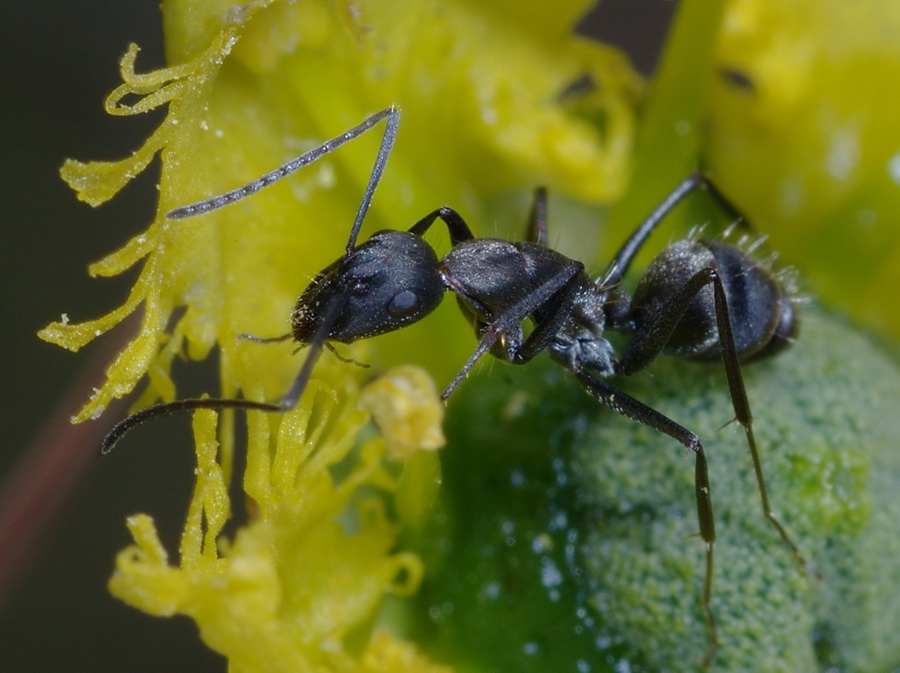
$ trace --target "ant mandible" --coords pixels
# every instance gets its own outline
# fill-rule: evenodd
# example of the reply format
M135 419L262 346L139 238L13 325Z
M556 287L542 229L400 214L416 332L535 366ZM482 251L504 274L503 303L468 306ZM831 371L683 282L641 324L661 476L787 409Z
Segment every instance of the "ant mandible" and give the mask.
M189 399L155 405L124 418L103 439L102 450L106 454L130 428L156 417L182 411L226 408L283 412L297 405L318 358L331 342L348 343L396 330L419 321L434 310L448 290L455 293L462 313L473 325L479 341L473 353L441 395L446 400L485 352L511 364L524 364L544 350L558 364L572 372L591 397L618 413L675 439L695 454L695 494L706 565L702 601L709 633L707 664L711 661L718 641L711 601L715 528L706 456L699 436L604 381L612 375L630 375L643 369L664 352L694 360L722 360L735 413L747 439L764 515L803 566L804 558L770 508L740 363L771 356L793 343L798 327L797 304L785 286L747 251L724 241L690 238L670 244L652 262L630 297L620 284L641 247L662 220L688 193L704 188L736 222L744 218L706 176L696 172L684 180L630 235L598 282L591 279L581 263L547 247L546 190L538 188L529 220L527 242L475 237L464 219L450 207L437 208L405 231L383 230L357 246L357 237L393 147L399 125L400 109L390 107L251 183L205 201L175 209L166 215L174 221L206 213L238 201L315 161L386 119L386 128L343 255L319 273L300 296L291 314L292 333L264 341L294 340L310 351L287 395L274 404L235 399ZM452 248L442 260L422 237L438 218L448 227ZM620 357L603 335L605 330L619 331L632 337ZM527 335L521 324L528 318L534 326Z

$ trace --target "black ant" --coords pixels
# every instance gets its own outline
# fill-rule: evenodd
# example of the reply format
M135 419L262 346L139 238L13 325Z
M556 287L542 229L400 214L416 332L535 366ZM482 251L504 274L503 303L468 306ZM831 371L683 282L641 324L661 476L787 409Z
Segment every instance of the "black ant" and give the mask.
M588 277L583 264L547 247L546 191L538 188L528 224L527 242L475 237L462 217L450 207L437 208L405 231L383 230L357 246L357 237L392 149L399 124L399 110L391 107L242 188L168 212L168 219L182 219L212 211L246 197L313 162L386 119L386 129L343 255L319 273L300 296L291 315L292 333L264 341L294 340L310 351L288 393L275 404L235 399L191 399L159 404L136 413L119 422L103 440L102 450L107 453L130 428L158 416L189 410L229 408L278 412L294 408L323 349L396 330L422 319L438 306L447 290L454 292L463 315L473 324L479 342L473 353L441 395L445 401L485 352L512 364L524 364L543 351L574 375L591 396L614 411L674 438L695 454L695 492L701 536L706 546L706 568L702 600L709 632L708 665L718 644L711 600L715 530L706 456L698 435L604 381L614 375L630 375L643 369L664 352L694 360L723 360L735 414L746 435L764 514L802 565L803 557L771 510L753 430L751 412L739 363L771 356L793 343L798 327L797 303L783 284L747 251L723 241L690 238L668 245L650 265L631 297L620 285L635 256L664 217L691 192L704 188L735 221L744 220L738 211L702 173L691 174L633 231L598 282ZM422 236L438 218L447 226L453 247L441 261ZM603 334L608 329L631 335L623 354L618 356ZM527 335L521 323L529 318L534 326Z

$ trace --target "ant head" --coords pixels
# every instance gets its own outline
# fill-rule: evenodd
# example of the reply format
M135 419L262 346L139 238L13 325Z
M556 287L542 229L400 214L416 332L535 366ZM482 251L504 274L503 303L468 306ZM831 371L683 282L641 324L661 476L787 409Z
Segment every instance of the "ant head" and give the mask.
M409 232L388 230L379 232L320 272L299 298L291 316L293 336L299 343L309 343L315 338L326 318L334 323L328 330L326 339L346 343L392 331L422 319L437 307L443 296L444 288L435 252L422 238Z

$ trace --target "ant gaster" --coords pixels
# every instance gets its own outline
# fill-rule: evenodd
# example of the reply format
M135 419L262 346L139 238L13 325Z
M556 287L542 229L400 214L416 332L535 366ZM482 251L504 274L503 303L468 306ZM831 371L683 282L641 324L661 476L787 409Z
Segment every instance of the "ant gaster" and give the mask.
M262 342L293 339L310 352L289 391L277 404L232 399L192 399L159 404L129 416L115 426L102 443L105 453L132 427L157 416L203 408L285 411L295 406L322 351L333 342L349 343L398 329L422 319L438 306L447 290L454 292L463 315L473 324L478 340L477 348L441 396L445 401L485 352L512 364L524 364L543 351L574 375L591 396L618 413L674 438L695 454L695 493L701 535L706 547L706 570L702 601L710 636L706 662L710 663L718 641L711 600L715 530L706 455L699 436L606 382L606 377L638 373L664 352L695 360L723 360L735 414L746 435L764 514L802 565L803 557L771 510L752 426L752 417L739 363L773 355L793 342L798 326L796 302L779 280L745 250L721 240L686 239L667 246L650 265L631 298L620 284L636 255L663 218L692 191L704 188L736 222L742 216L707 178L698 172L687 177L631 234L599 281L591 280L583 264L547 247L546 192L539 187L529 221L527 242L475 237L462 217L450 207L437 208L405 231L383 230L357 246L357 236L391 152L399 124L399 110L393 106L249 184L216 197L170 211L168 219L184 219L223 207L247 196L313 162L386 119L386 129L343 255L316 276L299 298L291 315L292 333ZM438 218L448 227L452 248L442 260L422 237ZM620 356L604 336L606 329L630 334L630 341ZM526 318L534 324L529 334L522 329Z

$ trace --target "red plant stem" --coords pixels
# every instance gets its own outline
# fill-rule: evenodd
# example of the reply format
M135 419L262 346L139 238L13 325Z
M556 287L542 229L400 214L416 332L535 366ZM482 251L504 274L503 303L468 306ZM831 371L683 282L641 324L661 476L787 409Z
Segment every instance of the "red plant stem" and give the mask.
M68 504L89 482L90 476L100 456L100 440L108 429L107 424L88 421L74 426L69 419L86 401L87 392L102 383L103 372L127 340L120 338L111 341L91 360L48 417L48 421L22 454L17 465L7 474L0 486L0 611L24 578L33 559L49 541ZM114 400L107 409L107 416L117 417L124 406L123 400ZM123 324L117 331L128 338L133 330ZM134 326L133 318L126 323Z

